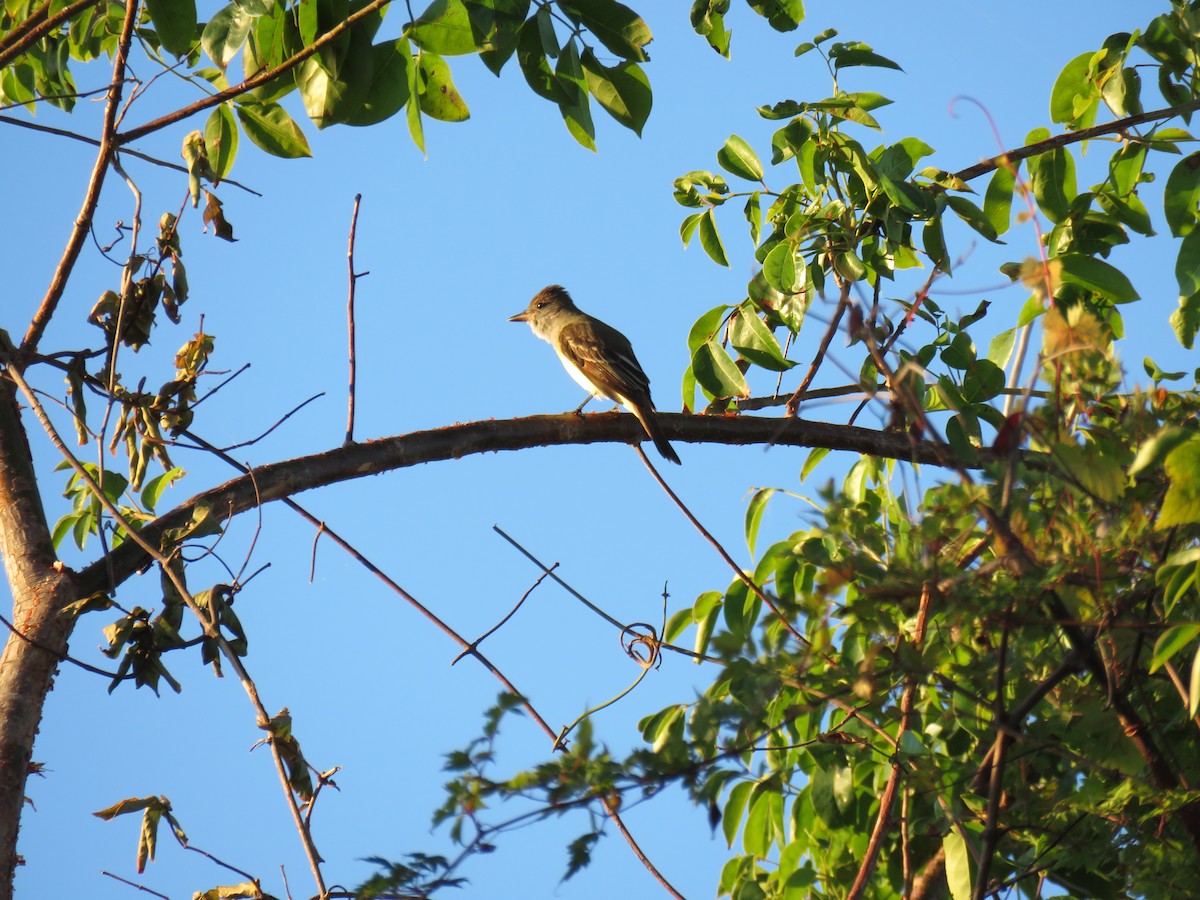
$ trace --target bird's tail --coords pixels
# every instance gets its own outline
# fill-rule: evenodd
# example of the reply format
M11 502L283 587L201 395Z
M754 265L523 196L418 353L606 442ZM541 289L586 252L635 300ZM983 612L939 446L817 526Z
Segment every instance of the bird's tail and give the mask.
M643 405L636 405L630 404L629 408L637 418L662 457L671 462L680 465L681 461L659 426L655 412L649 404Z

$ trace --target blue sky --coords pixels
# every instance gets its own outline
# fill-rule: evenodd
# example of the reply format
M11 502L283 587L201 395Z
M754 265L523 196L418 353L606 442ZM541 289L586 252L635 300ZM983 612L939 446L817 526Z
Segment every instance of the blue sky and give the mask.
M734 5L732 61L719 58L689 28L684 4L641 4L656 38L650 48L654 109L641 140L598 113L596 155L576 146L552 105L530 93L513 62L497 80L473 57L450 61L473 116L465 125L427 124L427 159L414 147L400 118L369 129L306 130L315 158L288 162L266 157L244 141L233 176L265 196L220 188L237 244L202 235L199 215L189 208L181 232L192 292L181 326L160 325L150 348L121 367L160 384L175 351L200 325L217 339L213 368L253 367L198 409L196 430L217 445L249 439L312 394L326 394L237 458L256 464L340 446L345 422L346 240L354 194L363 194L357 241L358 287L358 439L365 440L463 421L569 411L582 397L545 344L506 320L546 283L566 284L581 307L624 331L638 351L660 409L678 410L688 328L704 310L741 300L754 262L738 203L719 214L732 267L720 270L696 246L683 250L671 180L692 168L716 168L715 151L735 132L768 159L772 125L754 112L759 104L827 96L829 76L815 55L793 58L795 45L830 26L898 61L906 71L846 71L843 87L883 92L897 102L877 114L887 132L866 146L915 134L937 149L931 163L955 171L998 152L989 124L968 95L989 111L1007 148L1048 120L1049 87L1067 60L1161 11L1158 3L1083 2L986 4L813 2L798 32L778 36L747 9ZM458 649L328 542L319 547L314 583L308 583L312 529L279 505L265 509L250 568L272 563L236 601L252 642L247 663L269 708L289 707L306 754L321 769L341 764L340 792L323 795L313 821L329 881L353 886L371 871L361 856L451 851L443 831L430 832L429 813L441 800L442 756L472 739L500 686L469 659L449 668ZM729 582L731 573L663 496L627 446L592 445L483 456L390 473L297 498L468 638L499 620L539 574L491 530L497 523L618 619L658 622L664 581L674 610ZM99 872L132 878L137 825L132 817L105 824L89 814L127 796L167 795L194 844L261 878L279 896L281 864L297 898L312 886L269 762L241 687L184 656L173 661L183 694L136 692L67 666L59 673L34 755L49 771L30 781L17 886L21 896L127 898L136 893ZM554 726L618 692L637 676L609 628L556 587L545 584L484 649ZM4 188L10 226L0 251L8 289L0 326L19 335L43 291L79 203L92 149L0 125L0 153L25 174ZM655 886L614 831L597 846L592 867L562 885L567 843L589 825L570 815L501 837L498 852L467 864L465 896L591 898L653 895ZM750 564L741 525L751 489L774 485L809 494L846 464L831 457L801 486L802 450L677 445L684 464L666 476L737 560ZM727 850L697 811L671 791L625 816L644 850L687 897L711 896ZM1168 369L1195 366L1165 325L1176 299L1170 249L1147 252L1144 245L1117 251L1147 302L1129 328L1126 368L1135 379L1148 352ZM1010 231L1005 248L979 246L964 229L955 249L971 253L938 303L966 312L987 297L998 327L1009 327L1026 295L1004 285L996 266L1037 252L1029 226ZM595 717L596 736L619 753L635 745L637 718L693 696L711 674L672 657L627 699ZM88 247L42 349L99 344L85 314L120 273ZM175 898L237 879L162 835L158 859L139 882ZM179 206L187 185L180 176L130 160L126 167L144 193L146 225ZM527 720L510 718L503 728L497 777L547 757L549 745ZM177 452L190 476L165 497L164 506L235 474L196 453ZM759 546L805 526L808 507L783 500L769 509ZM132 215L129 190L110 176L96 221L98 234ZM103 613L80 622L71 652L101 666ZM180 85L166 80L128 115L134 125L181 101ZM235 569L248 552L256 524L248 515L232 525L221 547ZM100 105L84 100L70 119L40 110L37 121L94 134ZM146 138L137 149L173 160L194 120ZM157 606L158 577L133 578L118 596L124 605ZM54 451L34 433L46 496L57 499ZM793 356L807 363L821 334L818 307ZM809 407L804 415L844 421L848 407ZM216 567L192 574L193 589L226 577ZM786 164L766 176L772 188L795 180ZM103 71L80 70L80 87L102 84ZM45 375L40 386L61 394L58 376ZM828 366L827 384L850 380ZM400 7L383 28L399 29Z

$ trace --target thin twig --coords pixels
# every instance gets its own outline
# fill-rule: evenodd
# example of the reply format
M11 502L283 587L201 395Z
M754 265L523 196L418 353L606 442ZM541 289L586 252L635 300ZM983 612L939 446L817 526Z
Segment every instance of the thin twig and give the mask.
M783 627L795 638L806 647L811 647L811 642L801 634L763 589L749 577L711 533L700 522L674 491L670 488L641 448L640 443L633 446L652 475L663 490L694 527L717 552L733 571L738 578L773 612Z
M548 567L527 549L497 525L493 525L493 529L540 569L590 610L623 633L629 631L631 626L621 622L590 601L552 570L558 565ZM667 643L661 643L660 647L704 662L722 663L722 660Z
M800 403L818 371L834 335L837 333L841 319L849 304L850 283L846 282L842 287L841 294L835 311L823 336L817 351L801 384L788 400L786 406L787 415L791 417L797 414Z
M121 676L114 672L109 672L76 659L68 654L55 650L44 644L33 639L16 629L14 625L0 614L0 623L11 632L10 633L26 643L53 656L61 662L63 661L71 663L82 669L91 673L104 676L112 680L123 680L134 677L132 673L125 676Z
M479 637L472 641L469 648L463 651L451 662L452 666L469 654L471 649L476 647L506 624L516 613L532 593L552 572L560 564L556 561L547 571L543 572L525 592L511 610L495 625Z
M356 345L355 304L356 282L360 274L355 272L354 260L357 220L360 206L361 194L356 194L349 233L347 257L348 263L348 296L347 305L349 374L348 397L348 416L344 443L348 445L353 443L355 415L356 383Z
M126 885L134 888L139 891L148 893L165 900L172 900L168 896L117 875L106 870L101 870L101 875L106 876Z

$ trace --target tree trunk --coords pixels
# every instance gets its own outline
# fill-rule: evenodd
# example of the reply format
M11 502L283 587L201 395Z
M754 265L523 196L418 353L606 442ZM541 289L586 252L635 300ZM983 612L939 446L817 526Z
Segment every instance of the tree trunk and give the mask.
M34 741L56 665L65 652L73 622L60 617L59 611L76 597L75 573L58 563L34 474L31 456L11 382L0 382L0 552L13 596L12 625L0 661L0 900L11 899L14 870L19 861L16 845Z

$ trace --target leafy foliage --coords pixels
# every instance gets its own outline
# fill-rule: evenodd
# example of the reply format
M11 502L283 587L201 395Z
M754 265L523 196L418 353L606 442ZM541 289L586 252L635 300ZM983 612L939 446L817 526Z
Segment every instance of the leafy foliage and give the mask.
M866 455L820 493L820 518L762 549L751 578L705 594L670 619L665 639L691 638L716 673L704 694L643 718L644 749L618 761L586 741L550 763L506 779L486 776L493 755L463 755L440 816L487 833L478 812L495 799L538 798L546 811L652 794L666 783L681 783L733 850L717 892L734 898L884 896L1036 894L1045 880L1072 897L1178 896L1200 876L1200 796L1190 785L1198 766L1193 716L1200 707L1200 529L1197 370L1188 389L1164 385L1188 378L1145 361L1152 388L1125 388L1116 351L1139 291L1109 256L1115 246L1155 235L1158 219L1178 241L1180 308L1171 319L1182 345L1191 347L1198 327L1196 158L1180 151L1193 137L1171 122L1196 107L1198 6L1178 1L1139 31L1117 34L1067 64L1051 90L1050 119L1068 129L1061 137L1039 128L1018 152L957 174L924 163L934 150L915 136L872 148L860 139L889 101L875 91L846 91L839 83L851 68L899 69L872 48L827 32L796 48L823 58L835 84L828 98L764 105L759 114L782 123L770 143L771 166L794 165L799 180L779 187L751 144L735 134L715 153L721 171L690 171L675 181L685 245L696 237L713 263L730 265L721 208L739 200L759 265L743 301L711 309L693 325L683 399L693 409L698 387L711 409L736 413L756 382L794 367L788 352L818 297L836 297L829 337L841 329L861 353L860 386L890 396L892 427L941 445L947 478L918 496L902 493L899 465ZM1048 222L1033 259L1013 260L1003 271L1029 291L1027 303L984 352L973 337L992 312L987 302L953 319L927 295L929 284L952 273L951 237L965 226L990 242L1011 231L1014 199ZM1081 186L1071 132L1141 114L1150 74L1169 110L1144 122L1116 122L1103 179ZM692 23L720 52L728 51L723 4L697 2ZM750 550L762 542L763 510L793 495L780 487L755 493L745 519ZM1167 156L1162 220L1141 197ZM1041 338L1034 372L1023 386L1016 341ZM578 870L596 836L590 829L571 845L568 874ZM898 291L905 269L929 273L912 295ZM978 452L991 444L1005 460L978 467ZM981 204L970 182L991 173Z

